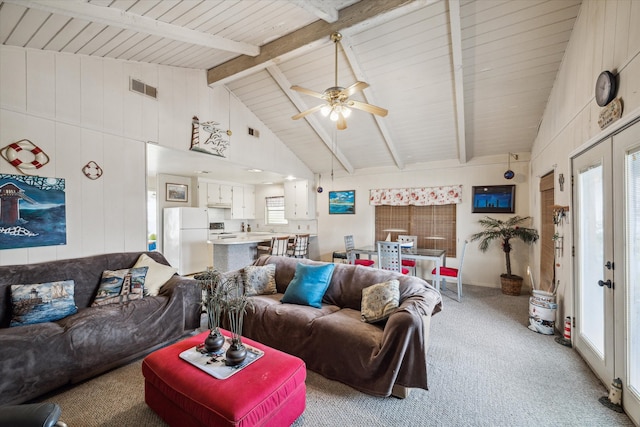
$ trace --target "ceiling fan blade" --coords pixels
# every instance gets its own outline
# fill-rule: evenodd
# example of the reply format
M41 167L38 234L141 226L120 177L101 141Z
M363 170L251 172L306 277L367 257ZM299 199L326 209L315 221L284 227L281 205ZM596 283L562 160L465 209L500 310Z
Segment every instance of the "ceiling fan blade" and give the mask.
M370 86L367 82L357 81L357 82L348 87L341 91L341 95L346 95L344 96L348 97L352 95L357 91L361 91L366 88Z
M384 117L388 114L388 110L374 105L361 102L352 100L349 100L347 104L350 108L351 107Z
M295 85L290 87L292 88L291 89L311 96L322 99L325 99L323 95L323 94L314 91Z
M297 120L307 115L315 112L320 110L325 104L321 104L299 113L293 116L292 117L293 120Z
M346 120L342 113L339 113L339 116L337 122L337 129L340 130L345 130L347 127Z

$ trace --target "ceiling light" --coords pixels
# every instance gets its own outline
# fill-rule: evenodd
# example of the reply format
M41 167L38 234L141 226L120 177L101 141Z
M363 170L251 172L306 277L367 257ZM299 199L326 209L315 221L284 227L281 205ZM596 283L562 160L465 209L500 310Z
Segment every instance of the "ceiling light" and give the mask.
M211 173L211 171L201 170L197 170L193 172L196 174L207 174Z
M262 172L262 170L257 168L251 168L253 169L248 169L249 172L253 172L257 173Z
M339 115L335 108L333 108L329 117L331 121L337 121L339 117Z
M351 113L351 109L345 106L343 106L342 109L342 113L345 118L347 118L349 117Z
M320 110L321 114L325 117L327 117L332 110L331 106L327 104L328 105L324 105Z
M297 179L293 176L290 175L285 178L285 179L291 181Z

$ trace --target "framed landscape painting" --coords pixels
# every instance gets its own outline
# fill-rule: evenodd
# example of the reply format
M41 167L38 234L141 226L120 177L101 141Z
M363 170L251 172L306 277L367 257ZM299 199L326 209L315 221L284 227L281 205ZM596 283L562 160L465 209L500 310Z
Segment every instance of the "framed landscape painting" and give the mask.
M473 202L472 209L472 213L515 213L515 185L500 185L496 186L472 186L472 198Z
M329 214L355 214L355 190L348 190L346 191L329 191Z
M166 201L188 202L188 185L184 184L166 183Z

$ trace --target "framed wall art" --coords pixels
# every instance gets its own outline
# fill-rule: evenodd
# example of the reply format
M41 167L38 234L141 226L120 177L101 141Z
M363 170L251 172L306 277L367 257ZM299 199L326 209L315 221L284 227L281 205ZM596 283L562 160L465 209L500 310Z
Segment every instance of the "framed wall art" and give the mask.
M166 183L166 201L183 202L188 202L188 185L184 184Z
M346 191L329 191L329 214L355 214L355 190L348 190Z
M515 185L496 185L492 186L472 186L472 198L473 202L472 209L472 213L515 213Z

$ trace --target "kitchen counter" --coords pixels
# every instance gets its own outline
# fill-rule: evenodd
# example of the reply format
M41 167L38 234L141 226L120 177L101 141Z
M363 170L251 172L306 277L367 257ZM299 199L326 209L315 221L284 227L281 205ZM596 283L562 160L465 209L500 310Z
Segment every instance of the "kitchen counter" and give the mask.
M219 238L206 240L208 244L212 245L213 249L213 267L219 271L225 272L242 268L253 263L257 256L257 245L268 246L272 237L288 236L293 240L296 233L249 232L245 233L232 233L238 237L230 238ZM312 234L309 239L314 239L318 235Z

